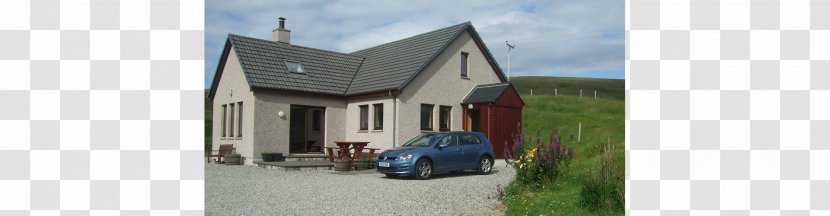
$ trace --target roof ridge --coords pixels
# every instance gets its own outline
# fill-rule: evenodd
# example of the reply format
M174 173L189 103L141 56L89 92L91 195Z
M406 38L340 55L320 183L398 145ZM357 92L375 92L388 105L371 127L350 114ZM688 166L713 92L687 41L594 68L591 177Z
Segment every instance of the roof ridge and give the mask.
M233 34L229 34L229 37L232 36L261 41L268 42L280 45L284 45L301 48L315 50L324 52L337 54L356 57L363 58L363 57L352 55L348 53L339 52L330 50L327 50L319 48L315 48L311 47L292 44L288 43L276 42L274 41L251 37L240 35Z
M370 47L348 53L349 54L353 54L375 48L379 47L393 43L418 37L424 35L456 27L463 25L472 25L470 21L466 21L466 22L461 23L434 30L414 35L404 38L384 43Z

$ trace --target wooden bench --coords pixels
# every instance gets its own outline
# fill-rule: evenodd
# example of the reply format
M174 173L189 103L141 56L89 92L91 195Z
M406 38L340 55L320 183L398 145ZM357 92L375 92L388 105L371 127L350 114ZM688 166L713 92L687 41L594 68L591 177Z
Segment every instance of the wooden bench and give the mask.
M224 158L226 154L231 154L235 149L232 144L221 144L219 150L213 150L212 149L211 154L209 154L207 158L207 162L210 163L210 158L215 157L217 158L217 163L223 164L222 158ZM217 152L216 154L212 154L213 152Z
M342 157L339 147L324 147L326 150L326 154L327 154L330 161L331 163L335 158L339 158ZM334 155L334 152L337 152L337 156ZM350 150L354 148L348 148Z
M371 159L374 155L375 150L381 150L378 148L368 148L364 147L359 151L355 150L355 152L351 155L342 155L342 151L341 148L337 147L324 147L326 150L326 154L327 154L330 161L331 162L333 162L335 158L349 157L354 159L355 160L359 160L362 156L362 150L369 150L367 157ZM355 149L355 147L351 147L347 149L350 150ZM337 153L336 157L334 152L338 152Z
M366 156L371 160L373 158L374 152L377 150L381 150L378 148L365 148L363 149L368 149L369 151L368 155Z

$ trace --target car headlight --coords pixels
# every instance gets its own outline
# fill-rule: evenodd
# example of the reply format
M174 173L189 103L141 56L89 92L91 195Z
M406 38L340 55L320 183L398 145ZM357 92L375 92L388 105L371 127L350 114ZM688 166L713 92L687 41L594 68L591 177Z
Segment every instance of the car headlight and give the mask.
M407 154L402 156L397 157L397 159L395 160L402 161L406 162L411 160L412 159L412 155L411 154Z

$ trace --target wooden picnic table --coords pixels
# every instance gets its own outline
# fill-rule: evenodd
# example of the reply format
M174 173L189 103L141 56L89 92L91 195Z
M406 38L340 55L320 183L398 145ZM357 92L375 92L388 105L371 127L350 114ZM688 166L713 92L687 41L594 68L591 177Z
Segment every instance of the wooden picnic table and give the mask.
M359 141L334 141L337 146L339 155L338 158L342 160L349 159L355 160L356 159L360 159L363 150L369 142ZM334 158L332 147L326 147L329 158L332 162ZM350 158L350 150L354 148L354 153ZM374 149L369 149L373 152Z

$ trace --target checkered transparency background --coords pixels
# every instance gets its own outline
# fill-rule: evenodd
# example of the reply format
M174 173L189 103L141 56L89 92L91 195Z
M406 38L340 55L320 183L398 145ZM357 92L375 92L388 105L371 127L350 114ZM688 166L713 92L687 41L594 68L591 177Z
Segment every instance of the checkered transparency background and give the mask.
M627 31L626 76L627 85L626 210L632 215L830 215L830 0L674 0L670 1L628 0L626 27Z
M0 5L0 138L0 211L1 215L203 215L204 184L203 179L203 57L204 3L200 0L134 0L121 2L105 0L1 0Z

